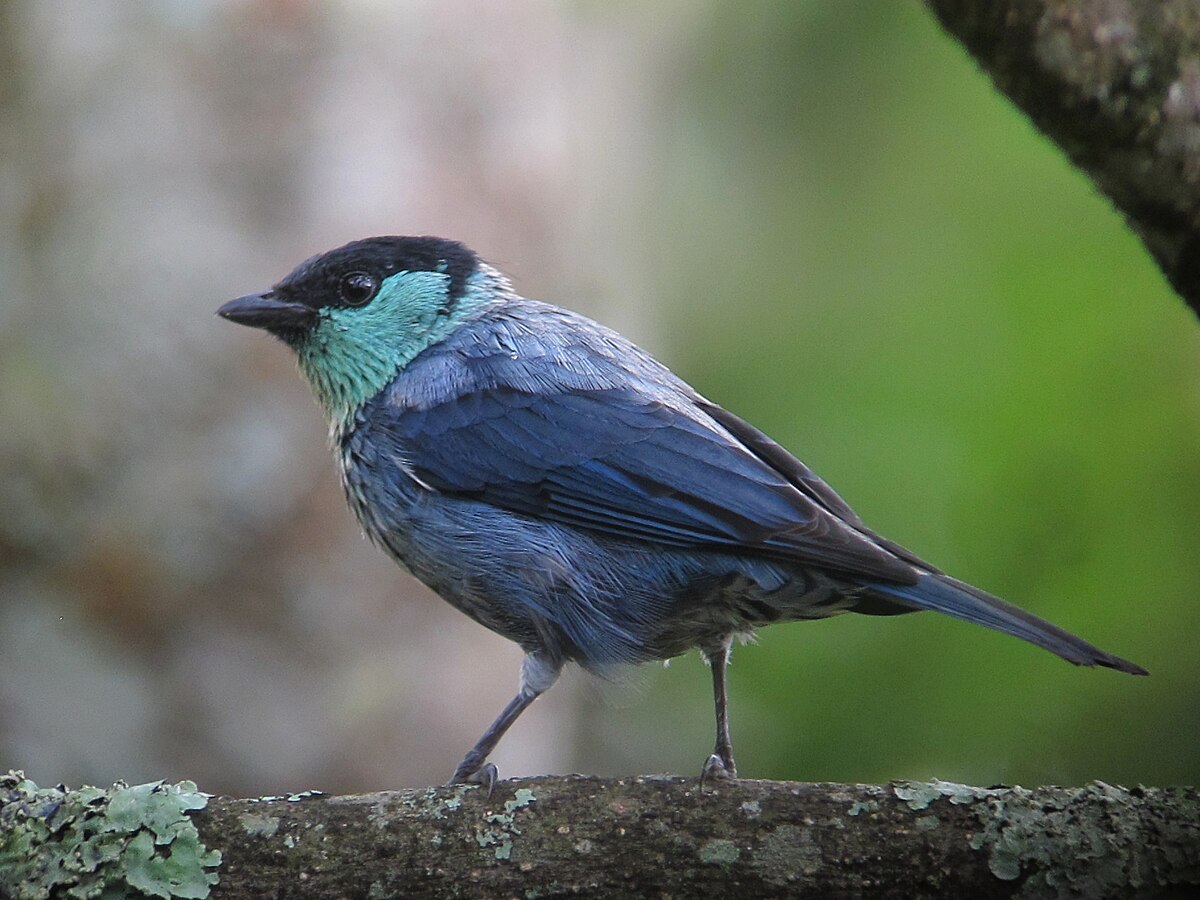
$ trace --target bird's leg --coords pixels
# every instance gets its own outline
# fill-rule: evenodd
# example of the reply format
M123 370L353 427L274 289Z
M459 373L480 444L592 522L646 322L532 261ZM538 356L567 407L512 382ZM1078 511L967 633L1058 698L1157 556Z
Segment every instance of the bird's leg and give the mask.
M700 778L700 787L708 778L733 778L737 776L736 766L733 758L728 719L728 701L726 675L730 652L732 637L728 635L715 645L702 648L703 655L712 672L716 723L716 741L713 753L705 763Z
M523 661L520 688L518 692L458 765L449 784L476 783L486 786L489 797L493 791L498 775L496 767L486 760L501 738L526 708L541 694L550 688L557 680L561 667L560 663L529 652Z

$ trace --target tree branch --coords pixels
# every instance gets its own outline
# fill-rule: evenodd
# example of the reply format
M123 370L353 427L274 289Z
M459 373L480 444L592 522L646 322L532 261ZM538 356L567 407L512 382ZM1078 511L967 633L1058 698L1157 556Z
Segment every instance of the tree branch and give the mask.
M997 85L1110 198L1142 240L1175 290L1200 316L1200 13L1194 0L926 0L946 30L964 44Z
M71 886L114 889L128 897L130 884L161 896L203 897L214 880L213 897L439 897L682 896L735 897L797 894L891 897L1005 897L1015 895L1101 898L1183 896L1187 886L1200 886L1200 794L1194 789L1122 789L1098 783L1080 789L982 789L941 782L880 786L734 781L699 791L695 781L673 778L600 779L571 776L501 782L491 800L476 786L336 797L297 794L290 798L213 799L200 812L194 785L116 786L112 792L41 790L14 773L0 785L0 895L23 896L14 886L52 877L59 897ZM126 847L155 845L162 860L126 863L124 850L111 870L102 868L114 854L95 842L116 832Z

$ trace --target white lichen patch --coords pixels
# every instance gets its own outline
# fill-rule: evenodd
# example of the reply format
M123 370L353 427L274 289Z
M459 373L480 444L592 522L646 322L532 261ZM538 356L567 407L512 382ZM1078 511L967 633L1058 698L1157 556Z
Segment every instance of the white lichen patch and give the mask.
M799 876L814 874L824 865L824 859L821 849L813 837L811 829L789 824L784 824L774 829L764 837L760 845L753 850L751 864L768 883L782 885L796 881Z
M244 813L239 816L239 823L247 834L253 837L264 838L273 837L278 831L280 824L280 818L264 813Z
M735 863L740 855L740 851L733 841L726 839L710 839L699 848L698 854L701 862L708 865L729 865Z

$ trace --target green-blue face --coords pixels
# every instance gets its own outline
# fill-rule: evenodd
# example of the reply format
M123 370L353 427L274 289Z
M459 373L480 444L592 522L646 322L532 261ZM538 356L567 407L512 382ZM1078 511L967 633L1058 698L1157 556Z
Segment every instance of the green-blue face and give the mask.
M301 368L333 427L347 424L361 405L375 396L422 350L444 338L482 305L494 300L494 287L475 255L458 242L426 237L384 237L355 242L303 263L269 292L243 297L224 305L218 313L234 321L271 331L295 349Z
M481 302L477 292L467 291L451 309L448 304L450 276L437 272L400 272L383 280L374 299L362 307L330 307L319 310L317 322L295 347L301 367L331 423L346 422L362 404L376 395L422 350L446 337Z

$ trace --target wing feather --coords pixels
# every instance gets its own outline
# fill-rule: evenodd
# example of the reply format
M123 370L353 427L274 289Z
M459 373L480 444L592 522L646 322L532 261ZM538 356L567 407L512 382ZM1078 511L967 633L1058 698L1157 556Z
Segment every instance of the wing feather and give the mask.
M860 577L912 584L918 577L912 566L878 541L835 493L779 445L701 397L634 346L612 347L621 338L577 328L573 331L524 329L501 340L438 348L423 374L420 357L406 369L364 420L421 483L443 494L474 499L510 511L622 538L669 546L745 554L818 566ZM430 388L430 372L437 372L448 389Z

